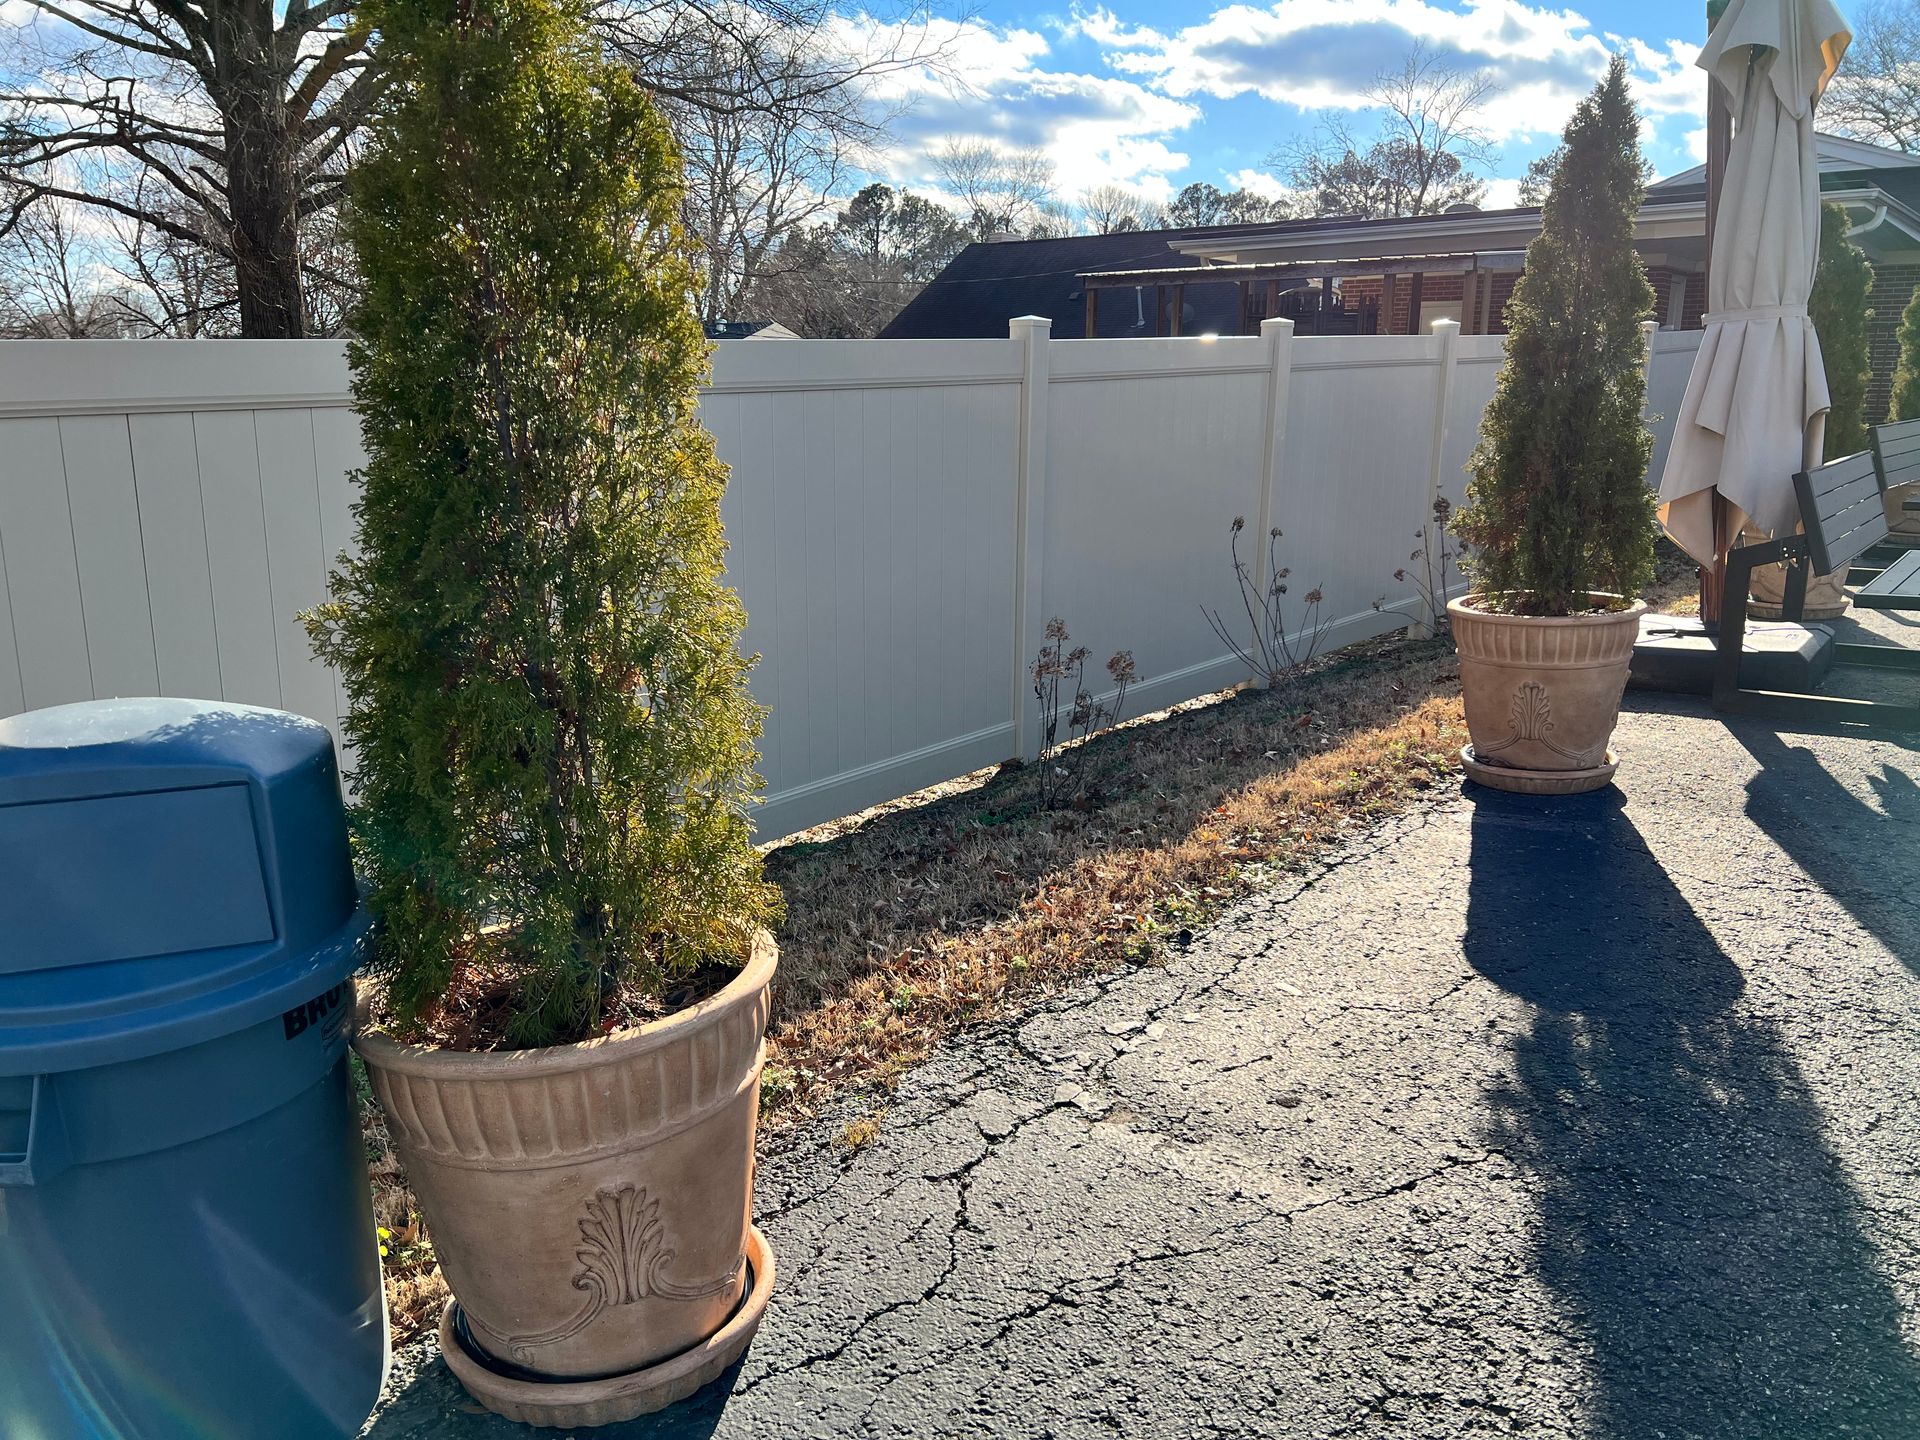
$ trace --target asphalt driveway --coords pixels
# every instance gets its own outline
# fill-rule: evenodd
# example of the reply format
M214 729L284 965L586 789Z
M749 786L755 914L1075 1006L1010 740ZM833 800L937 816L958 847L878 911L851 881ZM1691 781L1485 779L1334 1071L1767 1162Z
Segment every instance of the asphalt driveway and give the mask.
M1306 882L1246 901L1172 962L1079 989L1024 1021L952 1044L890 1097L879 1139L851 1155L831 1142L858 1109L828 1117L763 1160L759 1215L780 1259L780 1284L761 1336L734 1375L670 1414L595 1434L611 1437L1331 1436L1920 1437L1920 754L1881 740L1795 737L1713 721L1693 702L1630 696L1618 789L1550 802L1469 789L1394 823ZM532 1433L475 1412L427 1346L403 1354L371 1440L433 1440Z

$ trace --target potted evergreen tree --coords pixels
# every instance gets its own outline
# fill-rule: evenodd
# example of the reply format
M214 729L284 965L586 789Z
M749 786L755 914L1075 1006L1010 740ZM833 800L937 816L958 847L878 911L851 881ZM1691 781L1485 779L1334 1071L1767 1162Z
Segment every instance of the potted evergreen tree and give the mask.
M1654 496L1646 481L1653 437L1644 422L1644 343L1639 326L1654 300L1632 240L1646 176L1624 61L1616 56L1603 82L1576 108L1508 316L1507 354L1469 468L1467 502L1454 521L1475 592L1449 604L1471 741L1462 755L1473 778L1505 790L1566 794L1608 784L1617 762L1608 748L1645 604L1634 597L1652 576Z
M356 508L359 556L344 561L309 628L350 696L357 854L374 923L369 967L381 982L357 1040L454 1294L440 1333L449 1365L488 1408L535 1423L585 1425L627 1418L691 1393L745 1348L772 1284L772 1261L749 1216L776 893L763 879L747 821L760 716L745 687L741 607L723 583L722 467L693 413L708 347L689 305L694 277L677 223L681 177L668 129L630 74L604 60L585 31L585 0L380 0L363 14L378 30L389 85L354 177L348 223L365 284L349 348L367 455Z

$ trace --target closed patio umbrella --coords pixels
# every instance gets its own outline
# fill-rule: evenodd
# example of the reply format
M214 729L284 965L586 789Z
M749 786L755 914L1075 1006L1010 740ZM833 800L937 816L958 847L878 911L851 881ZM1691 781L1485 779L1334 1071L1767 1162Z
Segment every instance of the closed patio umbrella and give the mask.
M1852 36L1830 0L1731 0L1697 61L1726 87L1737 122L1711 245L1706 328L1685 392L1659 491L1661 521L1676 543L1709 568L1719 566L1744 517L1776 537L1794 531L1798 518L1792 475L1818 459L1829 397L1819 344L1806 309L1817 260L1820 206L1813 113ZM1717 494L1736 512L1715 516Z

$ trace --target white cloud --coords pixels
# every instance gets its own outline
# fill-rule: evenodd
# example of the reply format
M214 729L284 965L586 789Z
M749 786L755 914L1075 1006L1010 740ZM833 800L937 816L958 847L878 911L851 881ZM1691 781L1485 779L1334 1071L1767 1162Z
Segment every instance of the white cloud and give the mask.
M1246 168L1226 174L1223 188L1229 191L1245 190L1264 199L1275 200L1290 198L1294 193L1286 184L1269 172L1252 168Z
M872 161L874 170L895 181L929 189L935 176L931 158L950 138L985 141L1007 148L1039 148L1053 161L1059 193L1068 198L1096 184L1121 184L1158 200L1169 197L1175 187L1168 178L1189 166L1190 157L1168 143L1202 116L1199 105L1130 78L1047 69L1051 42L1035 30L997 27L980 20L927 19L907 28L860 18L841 18L841 42L858 54L938 54L938 63L904 66L882 76L873 87L877 102L898 109L889 150Z
M1496 178L1488 180L1486 194L1481 204L1484 209L1499 209L1516 207L1521 204L1519 188L1522 183L1520 178Z
M1700 112L1705 77L1691 65L1695 47L1677 40L1657 44L1602 35L1580 14L1505 0L1468 0L1457 9L1423 0L1279 0L1267 7L1235 2L1171 33L1127 25L1105 9L1078 12L1073 20L1079 32L1101 47L1110 66L1172 97L1257 95L1303 112L1326 108L1366 109L1365 89L1378 72L1420 43L1457 68L1488 73L1499 88L1481 118L1496 140L1518 140L1557 134L1573 106L1603 72L1613 49L1624 48L1634 72L1636 96L1652 116Z

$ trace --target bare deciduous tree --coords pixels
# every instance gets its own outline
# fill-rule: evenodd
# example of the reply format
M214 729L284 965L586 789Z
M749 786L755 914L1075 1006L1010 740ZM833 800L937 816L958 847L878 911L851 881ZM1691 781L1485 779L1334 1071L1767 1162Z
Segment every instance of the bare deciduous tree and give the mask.
M37 22L15 27L4 70L38 80L0 93L0 171L9 189L0 234L15 227L44 201L63 201L112 214L186 244L206 246L233 268L240 334L292 338L310 333L301 260L303 224L339 199L353 140L381 85L366 29L348 0L25 0Z
M1121 186L1108 184L1089 188L1080 195L1079 208L1087 229L1094 234L1111 234L1159 228L1165 223L1162 208L1139 193Z
M988 240L997 235L1026 233L1046 217L1047 207L1055 203L1053 163L1039 149L1004 149L985 141L955 138L932 157L941 185L962 207L968 228L978 240Z
M123 332L115 303L94 274L79 232L82 221L71 201L39 205L23 215L0 249L0 338L70 339L113 336Z
M113 262L131 278L137 325L168 334L308 335L338 331L353 284L332 216L364 120L382 85L376 45L350 0L27 0L37 23L0 28L0 75L43 77L33 85L0 90L0 236L40 203L63 199L111 213L122 222ZM825 213L842 164L880 136L888 115L870 102L871 81L895 69L941 66L944 51L914 0L882 15L870 8L857 52L841 39L845 26L827 0L597 0L591 16L600 40L660 98L689 162L688 224L709 255L709 315L735 303L757 264L784 235Z
M727 70L773 88L760 104L704 104L671 95L662 98L681 147L687 189L682 217L703 258L701 313L706 322L741 317L736 310L772 251L788 235L830 213L851 153L872 134L853 81L829 112L813 102L781 104L776 91L808 84L814 59L804 47L775 31L746 36L718 29L680 35L678 61L701 78L699 94L707 94L711 76Z
M1855 15L1854 34L1843 66L1833 80L1820 106L1821 123L1862 139L1908 151L1920 151L1920 4L1913 0L1874 0Z
M1363 93L1370 109L1381 116L1380 128L1370 137L1358 135L1344 118L1328 118L1317 135L1270 158L1269 163L1287 166L1292 186L1310 197L1317 213L1382 218L1439 213L1454 204L1477 204L1485 195L1486 183L1474 173L1493 159L1493 144L1476 119L1496 87L1488 73L1459 69L1422 44L1411 50L1400 69L1379 74Z
M893 112L875 98L877 80L913 67L939 70L946 53L919 0L907 0L888 11L869 6L856 49L830 0L597 0L592 16L600 37L662 103L679 140L686 168L685 223L705 256L701 309L705 319L744 318L738 311L782 243L832 214L840 203L841 181L854 162L882 144Z

